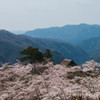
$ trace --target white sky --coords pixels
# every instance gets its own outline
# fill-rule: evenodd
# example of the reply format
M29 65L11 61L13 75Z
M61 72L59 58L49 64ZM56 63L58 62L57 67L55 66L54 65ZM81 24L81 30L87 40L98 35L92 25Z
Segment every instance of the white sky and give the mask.
M29 30L39 28L55 26L61 26L69 24L78 24L82 23L95 24L100 24L100 0L0 0L0 29L15 30Z

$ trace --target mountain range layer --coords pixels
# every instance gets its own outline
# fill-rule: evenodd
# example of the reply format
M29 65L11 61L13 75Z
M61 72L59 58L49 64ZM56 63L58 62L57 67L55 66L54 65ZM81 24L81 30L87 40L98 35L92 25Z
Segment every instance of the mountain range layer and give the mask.
M100 37L95 37L97 38L91 38L83 41L78 44L78 46L79 46L84 50L90 55L92 56L98 54L96 53L100 52Z
M68 43L72 43L76 44L79 43L84 40L89 39L93 37L97 37L100 36L100 25L91 25L85 24L82 24L78 25L66 25L62 27L54 27L48 28L38 29L30 31L27 31L25 34L32 37L41 38L47 38L60 40L70 42Z
M100 37L95 37L97 38L93 38L83 41L77 45L79 46L88 53L91 57L91 59L96 60L94 61L100 62Z
M44 50L48 48L49 49L51 50L54 56L53 57L56 62L56 63L60 63L64 58L72 59L73 60L78 64L79 64L83 63L89 59L89 57L87 53L83 50L77 46L72 44L66 43L68 42L63 42L55 40L50 39L46 39L32 38L28 36L22 35L16 35L12 33L5 30L0 30L0 59L1 57L0 62L3 63L8 62L12 62L12 63L16 62L16 58L17 60L20 56L19 52L24 49L28 47L29 46L37 47L38 48L42 51L44 52Z

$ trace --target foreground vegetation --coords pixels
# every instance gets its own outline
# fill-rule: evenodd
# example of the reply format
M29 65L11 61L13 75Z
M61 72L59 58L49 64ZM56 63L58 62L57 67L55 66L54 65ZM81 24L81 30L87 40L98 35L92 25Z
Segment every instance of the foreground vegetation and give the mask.
M13 65L9 65L5 64L0 70L0 100L100 100L100 72L99 68L100 64L93 61L90 61L83 65L82 64L83 69L79 66L69 67L68 65L67 67L60 65L54 65L53 62L48 60L47 63L38 63L36 64L36 68L38 68L40 72L40 74L34 74L31 72L33 68L33 65L31 64L23 65L19 63L17 63Z

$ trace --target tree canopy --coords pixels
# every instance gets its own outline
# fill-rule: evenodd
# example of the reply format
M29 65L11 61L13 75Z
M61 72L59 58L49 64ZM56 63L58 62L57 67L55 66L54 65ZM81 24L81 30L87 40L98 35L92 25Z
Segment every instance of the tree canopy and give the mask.
M50 50L48 49L47 48L44 54L44 57L48 59L51 59L52 55Z
M27 48L20 52L21 55L23 55L25 56L18 59L23 62L24 61L26 61L30 63L39 62L43 61L43 55L39 50L38 48L34 48L30 46L30 47Z
M30 46L19 53L24 56L18 59L22 62L26 61L30 63L40 62L44 61L44 58L49 59L51 59L52 55L50 50L48 49L46 49L45 53L40 52L38 48L34 48L31 46Z

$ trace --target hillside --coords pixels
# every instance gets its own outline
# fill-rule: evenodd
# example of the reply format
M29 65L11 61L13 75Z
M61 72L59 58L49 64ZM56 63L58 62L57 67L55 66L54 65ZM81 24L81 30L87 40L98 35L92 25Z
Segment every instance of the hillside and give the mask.
M87 53L79 47L75 45L67 43L68 42L63 42L55 40L47 39L36 39L37 42L46 47L52 49L50 50L55 50L62 54L63 56L69 59L75 60L74 61L78 64L80 64L85 63L83 62L89 60L89 56L88 53Z
M27 31L25 34L32 37L43 38L57 39L58 40L67 41L67 42L76 44L82 41L93 37L97 37L100 36L100 25L91 25L85 24L81 24L79 25L66 25L62 27L54 27L48 28L38 29L30 31Z
M78 47L74 45L70 44L66 42L63 42L49 39L45 39L33 38L23 35L16 35L9 32L5 30L0 30L0 56L4 57L7 59L2 58L4 59L3 62L3 63L8 62L15 62L16 60L17 59L18 59L20 55L19 56L19 51L23 50L24 49L29 46L31 46L35 47L40 48L41 51L43 51L47 48L49 48L53 52L55 51L59 53L54 54L56 53L53 53L55 60L58 61L56 60L57 54L59 58L60 57L59 61L61 61L59 62L57 62L55 63L59 63L65 58L68 58L73 60L78 64L80 64L84 62L89 59L89 57L87 53ZM63 59L61 59L62 57Z
M79 46L84 50L91 56L93 56L100 52L100 37L96 37L98 38L93 38L85 40L78 44L78 46Z
M98 53L92 57L93 60L97 62L100 62L100 52Z
M0 35L0 63L7 63L5 62L15 63L16 61L20 56L19 52L29 46L30 46L30 45L41 49L41 51L44 51L46 48L35 41L34 40L34 39L27 36L21 35L16 35L9 32L5 30L1 30L0 33L1 37ZM61 57L62 58L58 60L61 61L66 57L63 58L63 57L60 53L57 55ZM56 55L53 53L55 51L52 51L53 54ZM56 61L55 63L60 63ZM56 58L54 55L55 60Z
M44 65L40 64L39 64L35 67L38 68L42 69L47 68L40 74L35 74L31 72L33 65L29 64L25 66L18 63L17 63L13 65L9 65L5 64L1 69L0 67L0 100L100 100L100 70L98 70L100 67L100 63L97 63L93 61L90 61L83 65L82 64L83 68L82 68L79 66L70 67L66 66L66 67L59 64L60 65L53 65L53 63L51 61Z
M13 62L12 63L16 61L17 57L18 59L20 55L19 56L19 51L20 51L27 47L28 46L33 44L35 46L43 48L37 43L34 43L30 40L29 39L24 37L25 36L18 36L11 33L5 30L0 30L0 55L4 58L5 56L6 60L3 60L3 63L7 62L11 62L9 63Z

